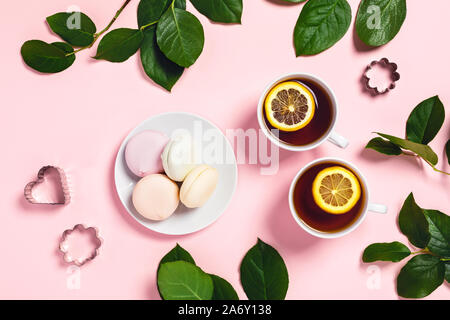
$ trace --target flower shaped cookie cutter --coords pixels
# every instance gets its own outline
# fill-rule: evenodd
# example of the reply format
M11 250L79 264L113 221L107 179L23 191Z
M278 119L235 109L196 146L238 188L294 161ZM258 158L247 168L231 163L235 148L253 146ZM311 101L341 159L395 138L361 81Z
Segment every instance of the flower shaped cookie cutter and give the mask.
M366 89L371 92L375 95L385 94L392 90L396 87L396 82L400 79L400 75L397 71L398 67L396 63L390 62L387 58L383 58L378 61L374 60L367 66L362 77L364 84ZM390 72L390 83L384 88L382 88L378 85L371 85L372 76L370 74L373 68L378 65L384 68L388 69Z
M99 254L99 250L104 240L100 238L98 229L94 227L86 227L82 224L77 224L72 229L68 229L63 232L59 245L59 249L64 255L63 257L64 261L70 264L74 264L79 267L96 258Z
M37 175L37 179L28 183L24 189L24 194L25 198L29 203L34 204L62 205L70 204L71 197L67 177L64 171L60 168L55 166L48 165L43 167L39 170ZM61 195L55 198L47 198L44 196L35 194L34 189L45 184L47 180L52 180L47 177L53 175L54 181L52 181L54 189L57 189L57 193L61 193Z

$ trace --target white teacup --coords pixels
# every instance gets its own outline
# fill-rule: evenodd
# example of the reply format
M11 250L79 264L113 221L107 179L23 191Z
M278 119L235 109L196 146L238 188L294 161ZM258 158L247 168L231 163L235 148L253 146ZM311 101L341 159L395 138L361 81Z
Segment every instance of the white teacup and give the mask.
M388 208L384 205L371 203L369 202L370 198L369 189L367 181L357 167L347 161L337 158L320 158L309 163L298 172L292 181L289 193L289 202L291 213L298 224L307 232L314 236L322 238L337 238L345 235L356 229L364 220L368 211L379 213L386 213ZM340 164L351 169L356 174L361 186L362 194L364 194L361 212L360 212L358 217L350 224L343 229L341 229L335 232L321 232L311 227L299 217L294 205L294 190L297 183L301 176L310 168L321 163L325 163L330 162Z
M294 151L306 151L317 147L326 140L327 140L342 148L346 148L349 144L347 139L333 131L335 125L338 117L338 102L332 90L324 81L317 77L310 74L302 73L291 73L280 77L268 85L263 92L259 100L257 110L257 114L259 125L261 129L270 141L271 141L276 145L284 149ZM263 109L266 96L273 87L282 82L292 80L297 80L302 79L309 80L320 85L329 97L332 105L332 116L331 123L327 131L317 140L309 144L303 145L291 145L281 140L269 130L265 122Z

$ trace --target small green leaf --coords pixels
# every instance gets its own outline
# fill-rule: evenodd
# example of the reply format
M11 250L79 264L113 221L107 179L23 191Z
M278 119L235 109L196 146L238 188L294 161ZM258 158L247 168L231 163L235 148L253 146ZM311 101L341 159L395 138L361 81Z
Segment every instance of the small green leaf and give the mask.
M450 140L448 140L445 147L447 159L448 161L449 166L450 164Z
M240 276L242 285L247 297L251 300L283 300L287 293L289 282L288 272L285 264L282 258L276 250L271 246L258 239L257 244L250 249L245 256L241 264L240 271Z
M450 217L442 212L435 210L424 210L424 213L429 225L429 232L431 236L427 248L433 253L442 257L450 258Z
M355 26L356 26L356 32L361 40L368 45L373 46L380 46L386 44L394 38L400 30L406 16L407 11L406 0L362 0L357 14Z
M96 56L93 58L106 60L112 62L123 62L136 53L140 46L143 40L143 32L138 29L120 28L111 31L104 36L100 42L98 47Z
M426 254L422 254L414 257L402 268L397 278L397 291L400 296L407 298L422 298L429 295L431 293L443 283L445 272L445 267L443 262L437 257Z
M156 26L152 26L144 31L144 38L140 50L140 55L143 68L147 75L154 81L169 91L170 91L175 84L184 72L184 68L176 64L170 60L162 53L157 44L156 39Z
M89 46L94 40L94 35L96 32L96 27L92 20L86 15L80 12L73 12L69 13L65 12L60 12L46 18L48 24L52 31L73 46Z
M167 9L170 5L172 1L166 0L142 0L139 2L137 14L138 18L138 25L140 29L143 26L154 22L159 20L162 15Z
M161 260L159 266L160 266L164 263L178 261L185 261L191 263L195 265L195 262L193 258L190 253L183 248L177 243L175 247L164 256Z
M316 0L308 1L303 7L294 30L294 42L297 56L304 55L312 55L317 54L331 47L343 37L349 28L351 21L351 8L346 0Z
M391 142L404 149L411 151L415 153L432 164L432 165L436 165L438 162L438 157L434 151L427 145L417 143L404 139L389 135L380 133L376 133L380 136L387 139Z
M211 20L216 22L231 23L241 23L241 18L243 9L243 5L242 0L207 0L209 1L201 0L191 0L191 2L198 11L207 17Z
M443 105L438 96L434 96L421 102L411 113L407 121L406 128L407 139L416 143L427 144L432 141L439 131L443 124L445 117L445 110Z
M401 148L391 142L380 137L376 137L369 141L365 148L367 148L372 149L384 154L389 155L398 155L402 154L402 152Z
M428 223L423 211L416 203L413 194L414 193L410 193L403 205L399 214L398 221L401 232L406 236L407 236L410 243L419 248L425 248L430 240L430 234L428 230Z
M236 292L230 283L224 279L216 275L210 274L209 274L211 277L213 281L214 286L214 290L212 300L239 300L238 296Z
M364 250L363 257L363 262L385 261L398 262L405 258L411 254L411 252L408 247L399 242L392 242L390 243L375 243L370 245Z
M181 9L170 7L161 17L157 26L157 42L160 49L166 56L168 58L182 67L189 67L195 62L203 50L204 42L204 35L203 28L200 22L195 16L188 12Z
M55 45L38 40L31 40L24 43L21 48L21 54L24 61L28 66L42 73L57 73L66 69L72 65L75 59L75 55L66 56L66 52L71 52L68 45L64 46L59 43Z
M184 261L177 261L162 263L158 271L157 282L160 293L164 300L210 300L212 297L214 288L213 286L213 282L210 276L204 272L198 267L191 263Z

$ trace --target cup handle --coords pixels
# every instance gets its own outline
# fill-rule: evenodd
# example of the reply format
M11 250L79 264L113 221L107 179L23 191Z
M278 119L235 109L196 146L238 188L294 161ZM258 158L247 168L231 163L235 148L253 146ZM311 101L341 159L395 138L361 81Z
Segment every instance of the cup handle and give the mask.
M388 209L388 207L384 205L380 204L369 203L368 206L368 210L372 212L377 213L383 214L387 213Z
M348 146L349 142L348 140L339 134L334 131L333 130L328 138L328 140L337 146L341 148L345 148Z

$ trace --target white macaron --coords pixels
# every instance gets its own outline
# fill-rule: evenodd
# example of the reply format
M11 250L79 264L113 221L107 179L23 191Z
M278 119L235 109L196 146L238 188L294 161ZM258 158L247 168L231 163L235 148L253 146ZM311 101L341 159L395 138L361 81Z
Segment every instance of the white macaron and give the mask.
M189 172L182 185L180 191L180 200L186 207L191 208L195 208L203 206L211 196L216 188L218 181L219 175L217 169L211 167L207 165L199 165Z

